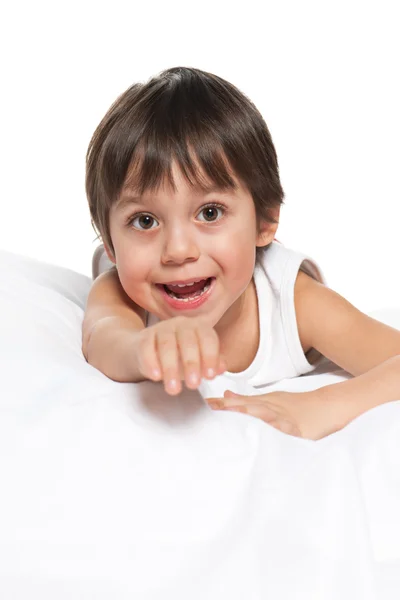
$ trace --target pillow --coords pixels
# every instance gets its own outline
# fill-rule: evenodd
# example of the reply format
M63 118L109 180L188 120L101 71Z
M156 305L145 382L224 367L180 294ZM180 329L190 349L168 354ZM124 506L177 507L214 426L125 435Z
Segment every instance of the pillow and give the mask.
M398 504L400 499L399 462L399 403L393 402L367 412L341 431L317 442L294 438L249 415L211 410L197 391L186 390L176 398L165 394L161 383L122 384L110 380L86 362L81 351L81 329L86 299L92 282L86 275L0 250L0 485L0 597L21 600L32 598L65 600L73 598L166 600L209 600L255 598L370 598L373 577L385 599L390 584L398 598L400 565ZM345 373L336 370L281 383L280 389L310 389L344 379Z

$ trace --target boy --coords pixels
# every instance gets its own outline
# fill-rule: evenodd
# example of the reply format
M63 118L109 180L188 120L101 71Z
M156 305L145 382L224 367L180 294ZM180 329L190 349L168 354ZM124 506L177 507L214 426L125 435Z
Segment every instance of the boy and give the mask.
M277 157L268 129L258 110L237 88L215 75L191 68L170 68L144 84L135 84L117 99L96 129L88 149L86 186L92 221L102 238L106 254L114 267L100 275L94 282L88 301L83 327L83 352L88 362L116 381L163 380L167 394L180 393L182 379L189 388L196 389L204 377L209 388L204 394L212 407L245 411L288 433L316 439L340 429L356 416L383 402L400 399L400 332L366 316L326 286L321 270L313 260L274 241L284 196L279 177ZM273 382L311 372L324 355L356 378L306 394L262 393ZM249 387L258 394L241 397L225 389L229 386L241 391Z

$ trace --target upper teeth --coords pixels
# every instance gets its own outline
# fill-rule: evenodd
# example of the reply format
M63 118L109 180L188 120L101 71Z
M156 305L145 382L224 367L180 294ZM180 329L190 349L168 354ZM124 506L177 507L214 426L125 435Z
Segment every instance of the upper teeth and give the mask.
M203 280L204 279L199 279L201 280L196 280L190 283L184 284L173 284L171 285L176 285L178 287L184 287L192 285L197 282L199 282Z

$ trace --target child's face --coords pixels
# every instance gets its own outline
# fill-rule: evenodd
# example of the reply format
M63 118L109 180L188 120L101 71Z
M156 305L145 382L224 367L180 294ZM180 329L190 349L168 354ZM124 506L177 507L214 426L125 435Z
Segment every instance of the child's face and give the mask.
M110 212L110 230L115 252L113 257L106 247L110 260L116 263L121 284L128 296L138 305L157 316L161 320L181 315L190 316L208 315L212 327L217 324L229 326L240 313L243 300L242 296L251 282L254 269L256 246L264 246L273 240L277 225L266 224L261 234L257 235L255 208L251 195L237 179L239 189L206 193L190 186L175 164L172 169L176 188L175 193L167 182L154 193L146 192L137 203L127 202L136 194L128 191L123 193ZM190 281L214 276L213 289L207 300L196 309L176 309L171 307L156 284L183 280ZM221 204L223 208L206 206L211 203Z

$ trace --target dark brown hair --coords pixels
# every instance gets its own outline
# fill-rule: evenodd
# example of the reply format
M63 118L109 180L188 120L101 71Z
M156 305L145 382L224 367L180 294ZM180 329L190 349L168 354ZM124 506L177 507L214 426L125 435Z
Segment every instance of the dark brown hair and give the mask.
M262 221L275 223L269 211L283 203L284 193L280 182L277 156L267 125L254 104L233 85L218 76L194 68L176 67L165 70L145 83L136 83L126 90L112 105L96 129L90 142L86 158L86 190L93 227L114 254L109 225L110 207L117 201L123 187L131 184L139 195L148 190L155 190L166 178L175 190L170 163L175 160L190 184L206 188L201 170L214 185L227 189L236 187L232 172L246 186L254 201L258 231ZM260 260L264 248L256 248L256 262Z

